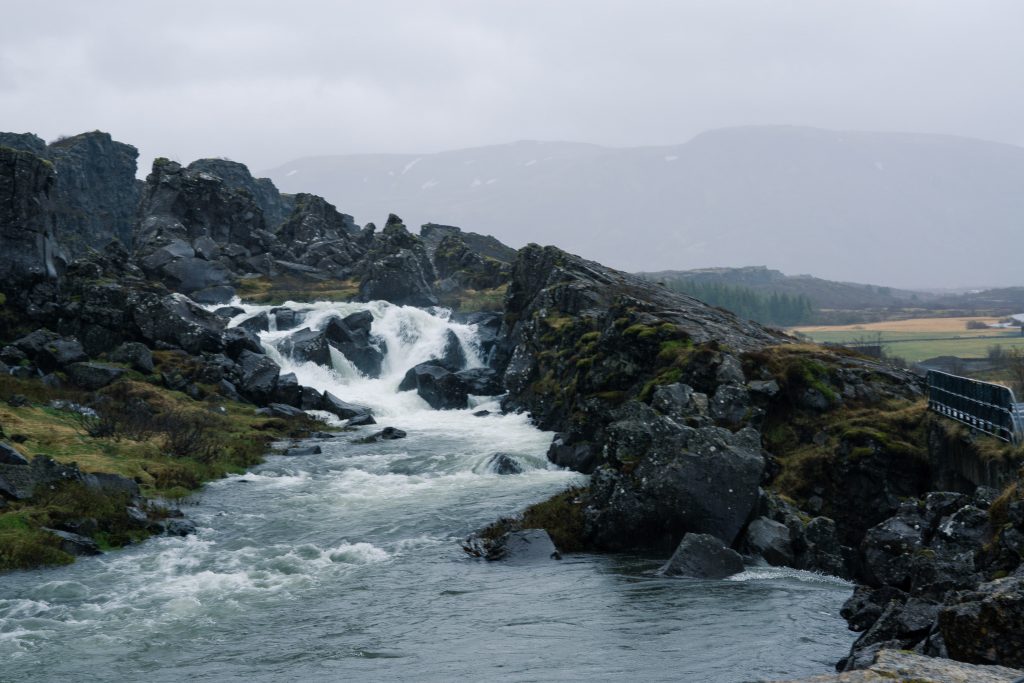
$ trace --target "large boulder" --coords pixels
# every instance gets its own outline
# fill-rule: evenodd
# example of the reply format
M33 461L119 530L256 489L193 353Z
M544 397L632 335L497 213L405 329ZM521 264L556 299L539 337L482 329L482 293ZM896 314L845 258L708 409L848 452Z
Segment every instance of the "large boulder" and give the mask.
M762 517L750 522L746 532L746 544L748 549L752 554L761 556L770 564L774 566L795 566L795 556L789 527L782 523Z
M223 334L225 327L224 319L203 309L180 293L163 296L143 296L134 301L134 307L130 309L133 320L143 341L151 346L159 342L183 349L190 354L198 354L204 352L219 352L224 349Z
M279 343L278 347L281 352L296 361L303 362L311 362L328 367L333 366L327 337L324 331L315 331L308 328L304 328L293 333Z
M373 317L369 311L362 311L350 315L342 319L332 318L324 328L323 333L329 342L364 375L371 378L376 378L380 376L386 348L383 341L373 340L370 333Z
M342 419L358 419L371 414L371 410L365 406L349 403L330 393L325 391L323 395L322 409L332 413Z
M720 539L708 534L687 533L668 562L659 571L660 575L706 579L719 579L742 572L745 567L742 558L738 553L727 547Z
M77 386L90 391L98 390L113 383L125 374L125 369L120 367L102 363L92 362L80 362L69 365L66 369L68 379Z
M672 547L688 532L711 534L731 545L750 517L759 499L759 485L764 467L759 434L749 427L734 433L715 427L690 428L681 426L657 413L645 404L631 400L614 414L615 421L608 426L605 452L610 464L600 468L592 476L590 495L584 513L586 535L596 547L617 550L640 547Z
M956 596L952 605L943 608L939 614L938 623L950 656L958 660L981 664L998 664L1020 668L1024 667L1024 639L1020 638L1024 631L1024 572L1019 571L1016 575L982 584L973 590L964 592Z
M403 391L415 389L418 395L436 410L463 409L468 407L468 386L457 374L431 362L426 362L413 367L407 373L400 385L399 390Z
M527 564L561 559L561 555L546 530L541 529L524 529L506 533L491 542L474 537L467 540L464 549L471 554L492 561L499 560L514 564Z
M127 342L114 349L109 355L109 359L114 362L123 363L130 366L133 369L144 374L151 374L154 370L154 364L151 350L143 344L136 342Z
M280 375L280 367L272 360L265 355L256 354L249 351L242 351L237 360L241 370L241 377L238 386L238 391L245 397L258 405L265 405L273 399L278 379Z

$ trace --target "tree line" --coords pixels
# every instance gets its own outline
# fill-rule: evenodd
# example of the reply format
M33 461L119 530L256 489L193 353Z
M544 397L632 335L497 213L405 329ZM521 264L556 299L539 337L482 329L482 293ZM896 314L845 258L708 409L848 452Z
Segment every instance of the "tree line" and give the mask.
M745 287L712 282L699 282L688 279L664 280L665 285L675 291L692 296L711 305L727 309L742 317L765 324L777 326L791 326L812 321L814 308L809 297L802 295L792 295L776 292L764 293Z

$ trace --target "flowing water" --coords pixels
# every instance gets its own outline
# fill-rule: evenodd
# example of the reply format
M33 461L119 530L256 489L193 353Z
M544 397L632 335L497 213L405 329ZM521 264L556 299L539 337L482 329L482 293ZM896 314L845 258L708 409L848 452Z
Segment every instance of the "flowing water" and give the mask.
M754 568L725 581L666 580L652 573L665 558L571 554L560 562L520 565L476 561L462 554L457 541L471 531L586 478L550 467L544 457L551 435L534 429L523 415L497 415L485 399L471 410L433 411L413 392L396 391L406 369L439 353L449 328L460 338L470 366L482 364L473 328L421 310L376 303L295 305L305 316L304 326L321 327L329 318L368 308L374 313L373 334L388 345L381 379L365 379L339 354L332 368L292 363L273 346L289 332L263 333L268 352L303 383L372 407L380 425L361 429L361 435L388 425L407 431L407 439L354 446L349 437L320 442L323 454L298 457L273 456L247 474L213 482L183 508L200 530L189 538L160 538L67 567L0 576L0 681L386 681L511 680L745 681L825 673L853 640L837 612L851 588L842 581L794 570ZM526 472L502 476L488 472L487 457L495 452L513 453ZM264 308L252 306L232 324ZM472 415L490 407L490 416Z

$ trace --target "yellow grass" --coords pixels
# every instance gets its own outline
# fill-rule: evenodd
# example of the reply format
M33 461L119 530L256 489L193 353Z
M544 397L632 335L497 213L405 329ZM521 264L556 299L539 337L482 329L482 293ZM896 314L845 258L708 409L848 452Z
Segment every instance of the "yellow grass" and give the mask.
M920 318L848 325L820 326L804 326L792 328L796 332L807 334L818 332L840 332L844 331L865 332L925 332L992 333L1004 331L999 329L983 330L966 330L967 321L979 321L989 324L998 322L999 318L985 317L950 317L948 318Z

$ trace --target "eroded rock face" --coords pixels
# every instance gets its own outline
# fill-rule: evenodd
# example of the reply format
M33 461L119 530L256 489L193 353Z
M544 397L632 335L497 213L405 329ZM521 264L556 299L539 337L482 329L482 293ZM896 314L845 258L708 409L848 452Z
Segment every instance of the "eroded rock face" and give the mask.
M294 202L290 197L281 194L268 178L254 178L248 168L243 164L225 159L215 159L207 158L196 160L189 164L188 169L195 171L208 173L221 179L227 187L236 191L240 190L248 193L256 202L263 212L267 225L273 230L282 224L292 212Z
M1 287L12 300L17 299L19 289L45 279L55 279L65 268L67 259L56 238L56 223L52 208L52 194L56 175L51 163L29 152L0 147L0 272Z
M61 139L50 144L47 153L56 170L56 181L53 195L58 240L73 258L81 255L89 248L100 249L114 239L131 246L141 192L140 184L136 177L138 150L133 146L113 140L108 133L95 131Z

